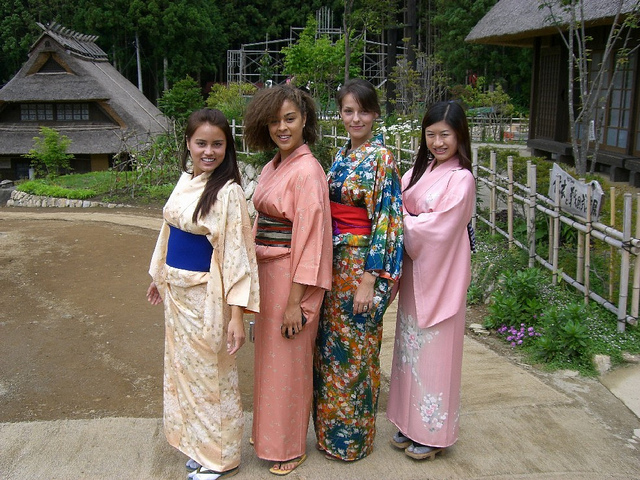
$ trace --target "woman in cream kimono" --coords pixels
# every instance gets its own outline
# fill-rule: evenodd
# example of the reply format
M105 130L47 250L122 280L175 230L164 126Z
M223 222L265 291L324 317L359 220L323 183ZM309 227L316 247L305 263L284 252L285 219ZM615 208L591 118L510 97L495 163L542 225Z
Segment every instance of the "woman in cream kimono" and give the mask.
M219 110L204 109L192 113L188 120L183 148L182 165L184 171L163 210L164 222L151 260L150 273L153 280L147 292L148 300L153 304L165 303L164 428L168 442L189 457L187 468L194 471L188 477L197 480L214 480L231 476L237 473L240 460L243 418L235 354L245 341L243 310L259 311L259 291L256 262L251 227L237 163L232 133L223 114ZM192 163L192 170L186 165L189 158Z
M269 471L277 475L287 475L306 460L306 440L312 401L313 383L312 372L313 352L324 291L330 288L332 259L330 210L327 184L324 171L309 149L317 135L317 123L313 99L303 91L290 86L279 86L259 91L247 108L245 119L245 140L249 146L264 151L278 148L275 157L262 169L253 199L258 215L255 226L255 236L261 292L260 314L256 316L255 348L253 440L257 457L275 462Z
M400 429L390 442L414 459L433 459L437 453L456 442L458 436L462 354L465 325L466 295L470 280L470 236L466 227L471 219L475 197L475 181L471 172L469 131L464 110L455 102L439 102L428 110L422 122L422 137L414 167L405 174L402 180L403 192L405 257L400 285L397 323L387 416Z

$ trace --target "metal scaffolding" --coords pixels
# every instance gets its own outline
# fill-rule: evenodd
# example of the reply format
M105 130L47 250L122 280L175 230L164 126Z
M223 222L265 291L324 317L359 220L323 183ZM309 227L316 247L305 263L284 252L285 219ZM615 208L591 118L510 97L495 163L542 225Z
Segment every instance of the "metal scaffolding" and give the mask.
M267 39L263 42L243 44L239 50L227 50L227 82L250 83L261 86L270 79L274 85L286 81L286 75L282 74L284 67L284 56L281 52L283 47L291 46L297 42L302 28L298 27L291 27L289 38L285 39L271 40ZM387 62L386 57L387 48L386 44L367 39L366 32L363 36L363 46L361 72L364 77L377 87L381 86L385 83ZM316 37L327 35L331 38L337 40L343 35L343 30L339 28L334 28L331 11L328 7L322 7L316 14L317 26Z

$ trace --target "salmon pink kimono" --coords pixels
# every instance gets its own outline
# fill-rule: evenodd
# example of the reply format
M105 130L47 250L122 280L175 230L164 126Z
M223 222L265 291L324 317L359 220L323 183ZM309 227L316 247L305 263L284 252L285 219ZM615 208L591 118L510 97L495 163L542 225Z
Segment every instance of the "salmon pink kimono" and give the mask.
M475 198L475 181L471 172L459 165L458 157L454 157L434 169L432 163L417 183L407 190L413 169L403 176L404 239L405 253L402 276L399 287L399 301L387 416L405 436L421 444L436 447L447 447L456 442L458 436L462 358L465 323L466 295L470 280L470 244L467 227L472 215Z
M263 168L253 198L258 214L291 222L291 247L256 245L261 293L261 311L256 316L255 342L253 439L257 457L274 461L286 461L302 455L305 451L308 425L311 411L313 388L313 353L321 307L325 291L331 287L332 253L332 232L328 188L323 170L305 143L282 161L279 153ZM281 326L292 282L307 285L301 304L302 310L308 320L302 331L289 340L281 336Z

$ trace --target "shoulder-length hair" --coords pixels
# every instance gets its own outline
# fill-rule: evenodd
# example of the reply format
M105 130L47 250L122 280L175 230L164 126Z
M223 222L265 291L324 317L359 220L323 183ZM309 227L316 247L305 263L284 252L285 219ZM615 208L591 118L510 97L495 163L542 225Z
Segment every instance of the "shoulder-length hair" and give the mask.
M302 116L306 116L306 121L303 130L303 140L309 144L314 144L318 137L318 125L315 102L311 96L302 90L290 85L278 85L274 87L262 89L257 92L247 107L244 117L244 138L249 147L262 151L272 150L277 147L271 138L268 127L270 122L276 119L283 104L286 100L291 101L298 109Z
M378 97L377 92L372 84L364 79L356 78L348 81L341 87L336 97L336 101L340 110L341 110L344 99L346 95L351 94L362 109L366 111L377 113L379 117L381 114L381 109Z
M189 140L200 126L207 124L220 128L225 135L226 143L225 155L223 161L212 173L207 181L203 192L195 209L192 220L196 222L198 218L207 214L216 202L218 192L230 179L241 186L241 177L238 166L234 138L227 119L221 111L216 109L205 108L192 112L188 118L182 143L181 160L181 165L184 172L192 173L188 166L189 160L189 152L187 146Z
M409 184L405 190L411 188L423 175L434 158L427 145L425 130L430 126L443 120L449 126L456 136L457 144L457 155L463 168L472 170L470 133L465 112L461 105L453 101L443 101L433 104L427 111L423 119L421 127L421 139L419 148L415 159L413 171Z

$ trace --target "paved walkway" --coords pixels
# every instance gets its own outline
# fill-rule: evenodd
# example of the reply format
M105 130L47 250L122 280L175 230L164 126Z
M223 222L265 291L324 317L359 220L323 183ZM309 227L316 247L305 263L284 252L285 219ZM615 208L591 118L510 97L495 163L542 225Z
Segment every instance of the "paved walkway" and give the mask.
M352 464L326 460L314 447L314 435L312 427L307 438L309 459L287 478L296 479L558 479L566 480L640 479L640 401L640 367L616 370L601 381L577 377L568 372L545 374L496 354L471 337L466 337L463 370L461 429L459 442L432 462L418 462L410 459L389 445L388 441L394 430L381 411L378 420L378 432L375 451L367 458ZM163 435L160 418L103 418L94 420L71 420L0 424L0 478L5 479L185 479L185 457L167 445ZM256 458L248 442L249 428L245 428L242 467L237 479L275 479L267 470L270 464ZM390 370L394 315L392 307L385 318L385 333L382 351L382 368L387 379ZM157 222L150 221L148 227L157 229ZM118 215L122 221L114 222L126 224L126 216ZM246 423L250 426L251 414L246 413ZM91 213L91 220L96 220L99 214ZM134 225L141 226L138 217Z

